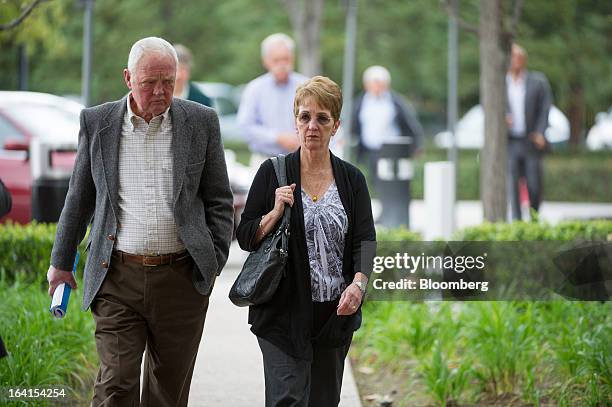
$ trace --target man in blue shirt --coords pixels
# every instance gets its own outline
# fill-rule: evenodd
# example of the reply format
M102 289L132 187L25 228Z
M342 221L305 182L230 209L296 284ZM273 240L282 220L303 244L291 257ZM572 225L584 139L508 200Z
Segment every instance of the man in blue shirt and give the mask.
M263 65L268 72L252 80L246 87L243 93L238 113L238 122L245 136L252 154L250 166L257 167L267 158L278 154L291 152L297 149L299 144L295 130L293 110L293 101L296 88L308 78L293 71L295 42L289 37L281 33L276 33L267 37L261 44L261 55Z

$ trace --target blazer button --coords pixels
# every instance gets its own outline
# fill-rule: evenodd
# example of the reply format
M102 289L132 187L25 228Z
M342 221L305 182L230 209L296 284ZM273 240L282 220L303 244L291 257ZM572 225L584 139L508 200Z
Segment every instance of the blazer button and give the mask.
M115 240L115 236L111 234L110 233L107 237L107 239L113 241Z
M108 262L104 261L101 263L101 264L103 268L108 268L109 266Z

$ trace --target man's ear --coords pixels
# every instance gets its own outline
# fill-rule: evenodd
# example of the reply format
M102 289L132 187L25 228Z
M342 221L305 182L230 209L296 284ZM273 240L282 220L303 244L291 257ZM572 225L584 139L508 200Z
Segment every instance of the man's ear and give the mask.
M124 81L125 81L127 87L131 90L132 88L131 80L131 76L130 72L127 68L123 70Z

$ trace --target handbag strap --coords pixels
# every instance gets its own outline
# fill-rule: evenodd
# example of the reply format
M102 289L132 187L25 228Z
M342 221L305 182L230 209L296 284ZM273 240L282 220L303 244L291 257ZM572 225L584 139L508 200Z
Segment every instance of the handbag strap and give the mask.
M276 157L271 158L274 168L277 179L280 187L287 185L286 168L286 155L280 154ZM287 239L289 235L290 213L290 207L285 204L283 216L280 228L283 233L282 240L282 246L286 251L288 247L288 243Z

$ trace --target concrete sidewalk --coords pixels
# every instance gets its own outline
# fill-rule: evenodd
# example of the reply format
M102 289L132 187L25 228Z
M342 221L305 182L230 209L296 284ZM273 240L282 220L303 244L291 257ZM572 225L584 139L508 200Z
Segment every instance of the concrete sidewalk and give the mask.
M228 264L215 284L205 324L203 338L200 345L192 382L189 403L189 407L212 406L243 407L264 406L264 380L261 353L255 337L250 331L247 322L248 308L240 308L233 305L227 297L228 293L247 255L234 243L231 248ZM347 361L345 372L340 407L360 407L361 405L350 365Z
M566 220L583 220L599 218L605 218L612 219L612 203L564 202L558 202L544 201L541 206L539 216L541 221L547 222L553 224ZM455 208L455 218L456 230L478 225L483 222L483 211L481 201L457 201ZM423 233L428 225L428 220L425 215L426 213L425 202L422 200L413 200L410 205L410 229L416 231ZM373 200L372 205L375 220L379 218L382 210L381 203L377 200Z

